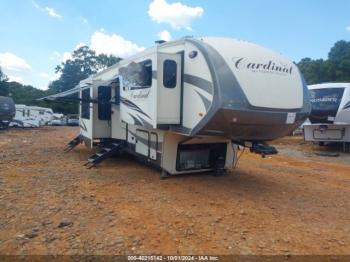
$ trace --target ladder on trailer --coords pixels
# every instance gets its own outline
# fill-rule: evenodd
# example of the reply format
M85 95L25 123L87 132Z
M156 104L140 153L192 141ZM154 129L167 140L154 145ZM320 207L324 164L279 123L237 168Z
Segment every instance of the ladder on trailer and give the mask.
M126 142L124 141L120 141L118 142L113 142L101 148L101 150L95 153L95 154L88 158L88 162L83 165L85 166L89 167L87 168L89 169L95 166L111 156L117 153L121 152L121 150L125 148Z

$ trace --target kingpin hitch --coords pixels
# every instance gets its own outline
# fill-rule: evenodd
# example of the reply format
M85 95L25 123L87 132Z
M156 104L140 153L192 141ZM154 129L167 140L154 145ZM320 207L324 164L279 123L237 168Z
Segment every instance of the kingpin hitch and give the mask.
M263 143L259 142L261 143L252 143L252 147L250 147L250 152L254 153L259 154L263 157L267 156L265 155L270 155L277 154L278 152L276 148L267 144Z
M259 154L263 157L267 156L265 155L270 155L277 154L278 152L276 148L263 142L255 141L251 142L249 141L242 141L238 142L236 141L232 141L233 143L246 147L250 149L250 152L254 153Z

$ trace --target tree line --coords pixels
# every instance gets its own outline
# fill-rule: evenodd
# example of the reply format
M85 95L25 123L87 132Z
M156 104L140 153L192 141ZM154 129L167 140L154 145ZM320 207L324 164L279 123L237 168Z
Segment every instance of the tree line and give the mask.
M68 114L77 113L78 111L78 103L74 102L68 103L45 101L38 101L35 99L39 98L57 93L68 90L75 87L79 82L87 77L115 64L121 60L122 58L111 55L101 54L97 55L95 51L91 50L88 46L82 46L73 52L72 58L56 66L55 73L60 74L59 78L51 82L50 83L47 90L41 90L29 85L24 85L20 83L12 81L9 81L8 77L3 73L0 66L0 96L11 96L14 100L16 104L34 105L53 108L52 109L56 112Z
M83 46L73 52L72 58L56 66L55 72L61 74L58 79L50 83L47 90L41 90L29 85L24 85L16 82L10 81L0 68L0 96L12 96L16 104L37 105L39 106L50 107L56 112L65 113L78 113L78 103L69 103L36 101L36 99L42 97L64 91L73 88L82 80L118 62L123 58L102 54L98 55L87 46ZM305 79L308 84L314 84L326 82L350 82L350 42L342 40L335 43L328 53L328 59L320 59L302 58L297 64Z
M350 82L350 42L344 41L343 40L335 43L328 53L328 57L326 60L322 59L318 59L314 60L310 58L304 58L297 64L305 79L308 84L315 84L327 82Z

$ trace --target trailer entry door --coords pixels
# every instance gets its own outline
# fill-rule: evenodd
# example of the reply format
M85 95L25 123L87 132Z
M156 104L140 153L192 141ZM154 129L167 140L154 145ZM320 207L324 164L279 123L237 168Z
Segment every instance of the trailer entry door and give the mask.
M180 124L181 106L181 88L182 84L181 73L181 54L176 54L158 53L157 67L158 67L157 79L158 83L158 95L157 102L158 106L157 111L157 124Z

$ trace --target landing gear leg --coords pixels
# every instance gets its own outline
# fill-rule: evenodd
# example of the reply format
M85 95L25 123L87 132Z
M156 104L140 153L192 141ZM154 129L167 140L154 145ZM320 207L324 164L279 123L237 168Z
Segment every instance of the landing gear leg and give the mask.
M164 180L165 179L169 178L170 177L170 173L163 169L162 169L160 177L160 179Z
M214 171L213 170L214 176L224 176L228 174L224 167L225 165L225 158L223 156L219 156L216 161Z
M224 176L228 175L228 172L224 169L217 169L213 171L213 175L218 177L219 176Z

